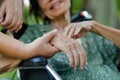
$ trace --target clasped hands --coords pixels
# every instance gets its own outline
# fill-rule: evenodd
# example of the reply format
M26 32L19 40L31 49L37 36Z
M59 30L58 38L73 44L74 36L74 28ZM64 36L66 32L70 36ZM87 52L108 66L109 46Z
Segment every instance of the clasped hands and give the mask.
M75 68L76 69L79 65L81 70L82 69L83 69L84 66L87 65L87 60L85 51L83 47L82 46L80 39L78 40L80 41L76 40L76 39L80 37L85 33L90 30L92 25L92 21L86 21L84 22L72 23L66 27L65 26L64 32L59 32L56 37L52 40L52 44L62 51L68 56L70 63L71 67Z
M82 43L80 43L76 40L75 39L66 37L60 34L58 36L57 34L57 38L56 36L52 41L52 45L53 43L54 45L55 46L67 55L69 59L71 67L73 67L75 70L79 65L81 70L82 68L83 70L83 66L87 64L86 55L84 50L81 44Z

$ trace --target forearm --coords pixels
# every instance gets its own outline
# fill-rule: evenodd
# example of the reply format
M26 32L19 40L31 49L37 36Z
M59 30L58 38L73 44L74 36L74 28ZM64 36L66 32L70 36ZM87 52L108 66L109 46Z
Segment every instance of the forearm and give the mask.
M10 57L19 58L23 59L26 58L27 54L24 53L26 53L24 48L25 44L15 39L4 34L0 33L0 53L1 51L0 55L2 55Z
M115 29L110 27L99 24L95 22L94 21L94 25L92 27L91 32L97 33L97 34L101 35L106 38L113 42L114 44L120 48L120 30Z

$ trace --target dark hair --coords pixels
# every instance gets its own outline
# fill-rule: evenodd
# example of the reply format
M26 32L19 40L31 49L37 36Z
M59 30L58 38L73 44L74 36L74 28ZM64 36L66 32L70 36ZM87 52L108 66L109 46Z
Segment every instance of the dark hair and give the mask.
M39 5L37 0L30 0L30 13L33 13L36 17L40 17L43 18L43 12L39 6ZM44 15L44 24L46 24L50 23L50 20L46 17Z
M29 0L30 2L30 13L32 13L36 16L38 17L40 15L41 17L43 13L41 9L42 8L40 8L37 0Z

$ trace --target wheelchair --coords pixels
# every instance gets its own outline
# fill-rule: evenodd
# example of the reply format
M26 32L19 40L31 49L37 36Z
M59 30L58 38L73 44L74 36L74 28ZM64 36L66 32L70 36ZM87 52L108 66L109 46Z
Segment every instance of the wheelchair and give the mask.
M42 57L35 57L27 60L22 61L19 66L17 72L17 73L19 80L63 80L61 78L54 70L50 65L48 65L47 61L48 60Z

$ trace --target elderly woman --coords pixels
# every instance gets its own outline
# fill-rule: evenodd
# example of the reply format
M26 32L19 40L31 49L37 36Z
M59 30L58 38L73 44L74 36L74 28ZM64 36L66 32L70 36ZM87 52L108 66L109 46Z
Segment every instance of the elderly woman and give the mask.
M40 13L41 17L45 18L49 18L50 20L51 25L52 25L51 29L54 28L58 29L59 32L58 33L57 37L52 40L52 42L55 46L61 50L66 53L66 54L69 58L71 66L75 68L77 67L79 62L80 62L80 68L82 69L84 65L88 64L87 63L86 60L86 56L84 51L81 45L79 45L80 40L78 43L78 41L71 38L64 37L63 33L64 27L68 25L69 22L70 24L69 18L68 20L69 16L69 11L68 11L70 7L70 2L65 0L66 1L63 1L64 6L63 4L62 7L66 7L62 9L61 7L59 10L55 9L51 9L54 8L54 4L56 3L60 3L57 1L56 1L49 5L52 5L47 7L45 5L46 3L47 2L47 4L49 4L48 1L40 1L39 4L43 5L40 7L42 8ZM34 6L38 3L36 1L33 1L31 0L31 3L37 3L32 7L36 7L34 8L35 10L39 8L39 6ZM43 4L44 2L45 2L45 4ZM67 4L67 5L64 4L68 3ZM65 16L64 14L65 11Z
M81 53L83 54L76 54L81 56L76 60L75 60L75 63L73 63L74 61L72 61L77 56L73 53L72 55L75 55L72 57L68 57L70 58L74 58L71 60L72 62L72 66L73 64L75 68L74 70L70 65L69 66L68 59L64 53L63 52L59 52L59 54L57 54L50 59L49 58L49 62L52 66L59 74L63 79L64 80L119 80L120 78L119 73L116 68L112 61L113 57L109 57L112 55L117 53L117 49L111 42L107 40L102 37L97 36L94 34L88 33L82 40L82 42L87 54L87 57L88 65L83 68L83 64L84 66L86 64L84 52ZM65 28L67 28L66 26L71 25L73 26L75 24L71 24L70 21L70 15L69 11L70 7L70 0L30 0L32 5L32 8L35 8L34 12L46 20L46 18L49 19L50 26L49 24L46 26L33 26L36 28L33 28L29 27L29 32L30 30L34 36L35 37L29 36L30 32L29 33L25 32L26 34L21 37L21 40L28 42L31 40L27 40L27 37L35 38L36 37L43 34L47 31L49 31L53 28L56 28L60 31L55 39L54 37L52 42L56 47L65 52L64 49L64 48L66 49L65 43L66 45L70 42L69 39L71 40L72 39L67 37L65 37L63 33ZM79 62L76 62L76 61L80 61L80 67L84 70L80 70L79 68L76 68L77 66L76 64ZM69 33L69 32L69 29L64 31L66 31L65 35L66 34ZM32 29L36 30L36 32L33 32ZM70 31L71 32L74 32L75 29L71 29L74 31ZM71 34L73 34L72 36L74 36L74 34L70 33L70 36L71 37ZM79 50L78 50L78 51L82 52ZM80 31L79 29L78 32ZM74 38L76 37L73 37ZM100 43L97 43L98 42ZM107 50L108 49L110 50Z

